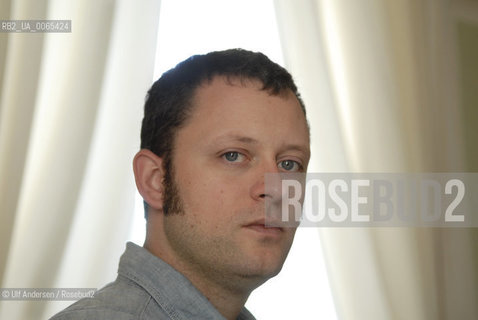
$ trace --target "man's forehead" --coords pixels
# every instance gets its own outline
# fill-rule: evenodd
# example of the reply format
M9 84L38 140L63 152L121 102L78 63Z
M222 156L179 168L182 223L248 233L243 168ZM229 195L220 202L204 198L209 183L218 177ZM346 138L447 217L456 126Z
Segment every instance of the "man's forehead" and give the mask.
M254 78L243 78L231 76L215 76L215 77L202 83L201 85L197 87L190 101L189 117L186 122L199 117L207 119L218 113L225 113L229 115L232 112L241 112L242 109L248 110L254 114L260 109L249 110L248 105L251 97L264 97L263 95L278 98L283 101L290 99L291 110L297 110L309 131L309 127L299 100L295 94L289 89L285 89L279 94L273 94L268 90L264 90L262 82ZM232 110L228 105L234 101L236 107Z
M232 142L252 146L265 145L274 146L274 149L293 150L298 151L308 158L310 153L310 148L308 127L298 101L293 93L288 98L270 94L261 90L260 81L246 83L237 81L232 84L223 78L218 78L207 86L203 86L197 93L191 109L191 113L187 123L180 131L190 126L197 128L196 134L201 136L204 144L212 145L227 144ZM284 115L280 110L286 110ZM273 111L277 107L278 112ZM245 88L250 90L241 90Z

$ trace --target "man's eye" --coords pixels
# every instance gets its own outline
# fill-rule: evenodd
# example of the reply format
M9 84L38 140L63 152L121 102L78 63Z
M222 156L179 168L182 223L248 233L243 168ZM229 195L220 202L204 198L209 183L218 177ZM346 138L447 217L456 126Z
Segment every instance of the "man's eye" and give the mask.
M292 160L284 160L279 162L278 167L286 171L296 172L297 171L301 170L302 166L297 162Z
M227 152L223 154L223 156L227 161L232 162L240 162L244 160L244 155L238 152L234 152L234 151L232 152Z

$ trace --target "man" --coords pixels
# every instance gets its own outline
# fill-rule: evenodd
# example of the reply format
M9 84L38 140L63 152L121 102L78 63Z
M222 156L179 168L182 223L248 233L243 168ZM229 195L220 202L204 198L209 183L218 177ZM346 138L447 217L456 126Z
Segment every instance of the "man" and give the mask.
M303 104L289 73L262 54L237 49L191 57L163 75L151 88L147 97L141 135L141 149L134 158L133 166L138 189L144 199L147 231L144 249L129 242L120 262L117 280L96 293L94 298L79 301L52 319L255 319L243 306L252 291L280 271L292 243L295 228L265 227L265 202L267 198L279 198L280 194L265 193L264 173L275 172L305 172L309 161L309 132Z

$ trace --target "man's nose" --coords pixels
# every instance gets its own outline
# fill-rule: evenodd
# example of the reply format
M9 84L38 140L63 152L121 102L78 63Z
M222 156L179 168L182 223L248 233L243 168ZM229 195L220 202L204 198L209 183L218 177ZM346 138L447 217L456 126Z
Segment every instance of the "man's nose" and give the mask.
M275 201L280 200L281 196L281 179L279 170L275 161L268 161L267 163L263 163L255 170L254 177L254 181L250 189L251 197L256 200L270 200Z

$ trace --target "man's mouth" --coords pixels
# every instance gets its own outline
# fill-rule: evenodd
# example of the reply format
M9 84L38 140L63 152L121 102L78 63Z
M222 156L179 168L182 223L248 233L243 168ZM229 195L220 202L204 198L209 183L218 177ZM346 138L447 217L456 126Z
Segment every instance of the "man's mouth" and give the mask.
M265 235L279 235L283 233L284 232L284 228L275 226L270 226L266 224L264 219L247 224L244 227L257 232L261 233Z

